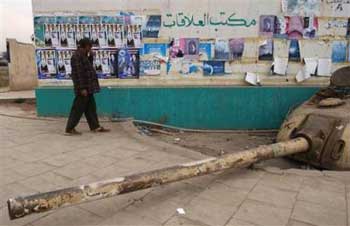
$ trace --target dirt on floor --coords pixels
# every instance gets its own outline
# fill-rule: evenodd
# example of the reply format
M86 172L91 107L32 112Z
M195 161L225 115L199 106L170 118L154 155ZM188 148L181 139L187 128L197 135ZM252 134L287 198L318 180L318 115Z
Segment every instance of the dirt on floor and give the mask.
M277 133L275 132L225 132L218 133L206 132L173 132L158 130L154 131L151 127L146 129L149 131L148 135L168 143L181 146L201 153L210 156L218 157L219 156L253 148L263 145L268 145L274 143ZM304 169L309 167L308 166L294 161L287 158L278 158L259 163L260 165L276 167L284 169L295 168L300 168Z

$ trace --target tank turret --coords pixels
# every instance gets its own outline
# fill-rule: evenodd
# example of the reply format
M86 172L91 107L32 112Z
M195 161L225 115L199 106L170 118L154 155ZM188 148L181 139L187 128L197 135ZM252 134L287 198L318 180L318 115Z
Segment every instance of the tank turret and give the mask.
M335 72L330 79L330 86L321 90L310 99L292 111L287 117L281 127L277 137L278 142L289 140L298 137L303 137L307 139L310 145L310 149L307 153L290 155L290 158L301 161L319 168L334 170L350 170L350 143L349 145L350 135L350 67L344 67Z

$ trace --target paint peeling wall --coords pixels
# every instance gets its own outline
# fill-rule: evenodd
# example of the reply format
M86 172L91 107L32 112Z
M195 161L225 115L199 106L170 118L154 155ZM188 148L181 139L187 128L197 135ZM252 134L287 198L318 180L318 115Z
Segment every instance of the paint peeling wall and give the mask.
M271 74L271 67L272 61L258 61L258 45L267 38L259 36L259 20L261 15L270 15L281 16L286 14L282 12L282 0L158 0L78 0L74 1L68 0L33 0L33 15L61 15L65 13L71 13L99 15L114 15L119 11L133 12L140 15L161 14L163 22L167 21L169 14L183 13L185 15L190 15L196 18L201 18L204 14L217 15L221 12L225 12L225 15L235 14L246 26L228 27L193 26L183 27L161 27L159 39L151 42L167 42L170 37L198 37L214 44L215 38L245 38L245 45L242 60L226 62L225 67L226 76L222 77L205 77L200 73L194 73L190 75L182 75L175 70L171 70L166 74L166 65L162 65L162 77L142 77L138 80L123 81L118 79L106 81L101 81L102 85L153 86L214 85L248 85L244 80L246 71L260 75L261 85L283 86L296 85L328 85L329 77L313 77L302 83L297 83L295 79L296 74L305 66L300 62L289 62L286 76L276 76ZM349 41L346 37L348 18L350 14L350 3L346 0L320 0L320 8L313 13L318 17L319 29L317 38L310 40L304 39L299 41L301 58L323 58L327 59L332 57L332 46L334 41L344 41L349 48ZM285 39L274 39L274 58L288 58L288 52L290 41ZM42 80L40 85L70 85L71 81L54 81ZM347 62L339 63L333 63L331 71L335 70L349 64L349 49L347 50ZM248 26L252 20L258 21L256 26Z

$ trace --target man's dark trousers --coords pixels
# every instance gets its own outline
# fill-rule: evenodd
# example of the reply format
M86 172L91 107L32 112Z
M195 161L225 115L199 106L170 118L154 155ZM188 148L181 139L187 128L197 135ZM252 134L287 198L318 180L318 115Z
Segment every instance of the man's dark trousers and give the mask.
M76 95L72 106L69 118L67 123L66 132L68 132L75 128L78 124L83 114L85 114L90 130L94 130L100 127L97 114L96 111L96 104L93 93L86 96L78 95Z

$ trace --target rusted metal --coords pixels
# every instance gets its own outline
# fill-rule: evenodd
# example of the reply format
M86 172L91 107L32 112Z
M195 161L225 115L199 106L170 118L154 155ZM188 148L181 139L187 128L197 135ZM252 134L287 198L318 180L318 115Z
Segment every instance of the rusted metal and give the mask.
M55 191L10 199L7 201L10 219L20 218L35 213L39 213L88 201L106 198L113 196L131 192L156 186L186 179L232 168L242 168L259 161L308 151L309 147L308 141L305 138L301 137L289 141L263 146L257 148L223 156L219 158L209 158L204 160L192 162L171 167L123 177L115 178L111 180L103 181L85 185L63 189Z

